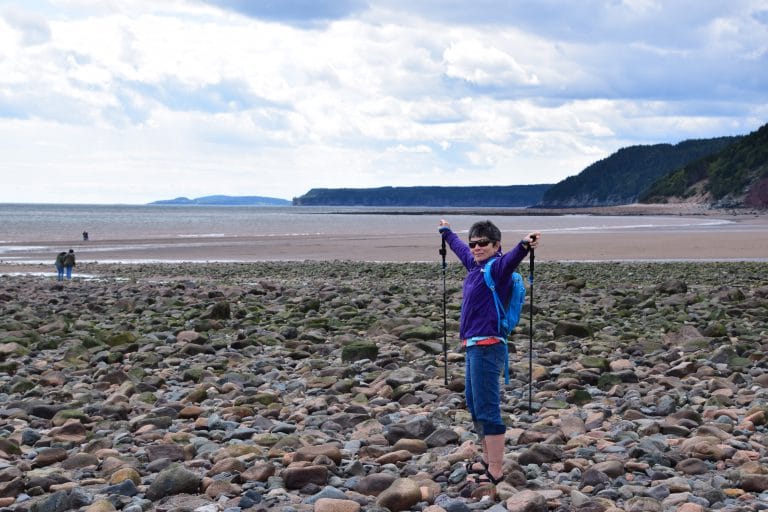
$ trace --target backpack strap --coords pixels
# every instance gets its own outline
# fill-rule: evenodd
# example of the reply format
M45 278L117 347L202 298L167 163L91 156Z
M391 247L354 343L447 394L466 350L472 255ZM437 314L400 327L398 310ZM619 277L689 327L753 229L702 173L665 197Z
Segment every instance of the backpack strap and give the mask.
M491 267L496 258L494 257L489 260L485 265L483 269L484 279L486 286L491 290L497 314L498 322L498 331L502 334L501 338L505 348L504 365L504 372L505 384L509 384L510 380L509 375L509 360L508 343L506 338L508 334L505 329L501 329L505 323L505 317L504 306L496 290L495 283L491 274Z
M499 332L502 332L501 327L501 318L504 313L504 306L501 302L499 295L496 291L496 285L491 274L491 267L496 258L490 258L483 268L483 279L485 279L485 285L491 290L491 294L493 294L493 303L496 308L496 318L498 318L498 323L497 328Z
M491 290L497 314L498 321L497 328L504 338L507 335L505 323L505 308L496 290L496 286L491 273L491 267L496 258L491 258L485 265L483 271L485 283L487 287Z

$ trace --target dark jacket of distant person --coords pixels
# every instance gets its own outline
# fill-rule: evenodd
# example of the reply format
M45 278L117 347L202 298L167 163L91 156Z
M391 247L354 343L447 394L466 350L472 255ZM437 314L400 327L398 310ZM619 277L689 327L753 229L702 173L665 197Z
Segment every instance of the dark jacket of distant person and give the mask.
M71 248L68 253L67 252L63 259L63 263L65 267L72 267L76 265L76 258L73 250Z

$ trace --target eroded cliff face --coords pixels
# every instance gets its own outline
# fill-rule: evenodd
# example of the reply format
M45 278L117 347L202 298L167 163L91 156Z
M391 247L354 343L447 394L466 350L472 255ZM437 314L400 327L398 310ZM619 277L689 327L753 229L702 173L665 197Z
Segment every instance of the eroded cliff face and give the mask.
M750 189L744 199L744 207L764 209L768 208L768 176L756 182Z
M593 207L616 206L631 204L637 201L637 196L629 196L613 195L606 197L599 197L588 194L581 194L566 199L549 201L539 206L547 208L580 208Z

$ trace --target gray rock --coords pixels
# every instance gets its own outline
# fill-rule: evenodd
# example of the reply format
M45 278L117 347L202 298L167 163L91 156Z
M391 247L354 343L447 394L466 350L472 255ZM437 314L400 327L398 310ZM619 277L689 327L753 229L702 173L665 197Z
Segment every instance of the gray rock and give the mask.
M369 496L377 496L392 485L397 478L396 476L388 473L376 473L360 478L354 490L358 493Z
M414 438L416 439L428 437L436 428L433 424L427 417L417 417L411 420L393 425L389 427L385 435L387 441L391 444L395 444L399 439L406 438Z
M589 468L583 472L581 482L582 486L590 486L594 487L600 485L604 485L610 483L611 479L608 475L601 471L597 470L593 468Z
M533 464L540 465L551 462L562 460L563 454L561 447L549 445L545 445L537 443L532 446L521 453L518 459L519 464L524 465Z
M307 498L304 502L308 504L314 504L318 500L324 498L345 500L349 497L342 491L333 487L326 486L319 492Z
M182 466L174 464L170 466L157 475L155 479L150 485L146 493L148 499L155 501L163 497L176 494L187 493L196 493L200 489L201 477Z
M433 448L436 447L445 446L451 444L456 444L459 438L458 434L453 429L447 428L438 428L427 437L425 441L428 446Z
M589 325L581 322L565 321L559 321L555 327L554 332L555 337L572 336L579 338L591 337L593 335L592 330Z

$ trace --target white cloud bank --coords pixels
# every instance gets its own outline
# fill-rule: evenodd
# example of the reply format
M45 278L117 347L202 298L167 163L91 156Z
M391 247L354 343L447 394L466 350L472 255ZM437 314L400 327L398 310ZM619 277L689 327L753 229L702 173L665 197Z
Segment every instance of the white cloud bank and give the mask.
M748 133L768 121L768 0L719 1L589 0L564 7L561 2L441 1L286 0L279 2L220 0L37 0L0 5L0 202L141 203L182 195L193 197L210 194L257 195L291 198L316 187L354 187L436 185L495 185L557 182L624 146Z

